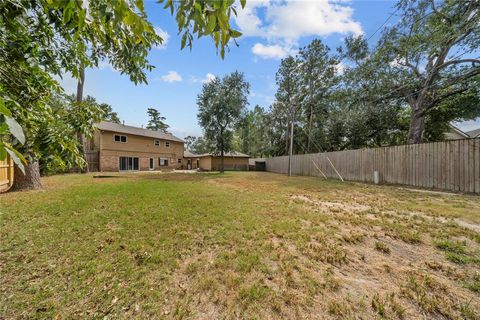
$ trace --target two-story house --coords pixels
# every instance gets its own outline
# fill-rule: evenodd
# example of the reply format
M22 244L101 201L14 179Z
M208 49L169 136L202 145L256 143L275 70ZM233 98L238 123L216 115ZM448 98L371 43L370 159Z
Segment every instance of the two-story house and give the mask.
M87 160L91 171L142 171L181 168L184 150L184 141L170 134L127 125L108 122L100 122L91 141L86 146Z

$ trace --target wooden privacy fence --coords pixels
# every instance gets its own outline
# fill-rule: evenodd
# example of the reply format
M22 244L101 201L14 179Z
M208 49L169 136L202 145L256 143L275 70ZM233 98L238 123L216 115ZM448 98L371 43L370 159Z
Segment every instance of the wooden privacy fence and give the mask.
M6 192L13 185L14 173L14 166L13 162L8 155L5 160L1 160L0 163L0 193L2 192Z
M96 150L87 150L86 152L85 150L87 165L88 163L88 168L89 172L98 172L99 170L99 152Z
M417 187L432 188L454 191L467 192L480 194L480 138L439 142L355 150L298 155L294 155L292 161L292 173L296 175L317 176L332 178L339 178L339 174L345 180L368 182L374 182L374 172L378 170L380 183L408 185ZM288 156L266 158L266 170L271 172L288 173Z

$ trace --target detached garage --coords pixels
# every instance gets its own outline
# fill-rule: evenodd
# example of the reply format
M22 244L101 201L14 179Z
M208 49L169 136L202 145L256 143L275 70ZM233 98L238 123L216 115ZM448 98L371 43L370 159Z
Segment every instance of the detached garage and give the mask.
M245 154L237 152L229 152L224 154L224 169L227 170L248 171L248 164L249 156ZM204 154L200 155L197 155L198 160L198 166L200 170L209 171L219 171L221 164L221 156L212 154Z

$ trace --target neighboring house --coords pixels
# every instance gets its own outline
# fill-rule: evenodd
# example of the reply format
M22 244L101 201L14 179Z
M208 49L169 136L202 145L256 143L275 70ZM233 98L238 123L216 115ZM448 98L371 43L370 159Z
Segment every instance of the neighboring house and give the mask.
M480 128L477 129L469 131L466 132L467 135L471 138L480 138Z
M180 168L182 165L184 149L184 141L170 134L127 125L107 122L100 122L97 126L94 136L89 142L86 147L87 159L91 171L142 171Z
M450 124L450 129L449 131L445 133L445 140L454 140L465 139L469 138L469 135L465 132L464 132L455 126Z
M200 170L207 171L216 171L220 170L221 162L221 156L216 154L206 153L208 154L195 155L192 157L186 159L192 159L191 163L193 164L197 160L197 166ZM248 162L249 156L245 154L237 152L227 152L224 156L224 170L231 170L248 171Z

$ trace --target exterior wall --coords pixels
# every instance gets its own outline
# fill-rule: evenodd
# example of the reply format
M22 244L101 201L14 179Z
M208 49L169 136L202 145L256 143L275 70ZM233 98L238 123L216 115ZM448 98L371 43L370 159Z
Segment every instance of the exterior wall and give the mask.
M241 157L224 157L224 166L225 170L238 170L247 171L248 169L248 158L244 157L240 158ZM212 158L212 170L216 171L220 170L221 164L221 158L222 157L218 156Z
M465 139L466 137L458 132L454 130L450 130L449 132L445 133L445 140L454 140Z
M170 140L160 139L160 146L155 146L154 143L155 138L119 133L127 136L127 143L114 142L114 132L102 131L97 131L96 135L93 140L94 147L99 150L100 166L99 171L119 171L119 158L124 156L129 157L139 157L139 171L150 171L149 164L150 158L154 158L154 166L153 170L172 169L176 169L181 167L182 163L178 163L178 159L183 159L184 146L182 142L170 141L170 148L165 147L165 142ZM168 166L160 166L159 162L159 158L165 158L169 159Z
M195 170L198 169L197 164L197 158L198 160L201 158L195 157L184 157L182 160L182 164L181 169L188 169L188 160L191 160L191 170Z
M216 171L220 170L221 162L221 156L207 156L205 157L199 157L199 166L201 170L210 171ZM248 170L248 158L232 157L225 157L224 162L225 170L244 170L244 171Z
M212 158L211 156L207 156L205 157L200 157L199 160L199 167L201 170L210 171L212 170Z

